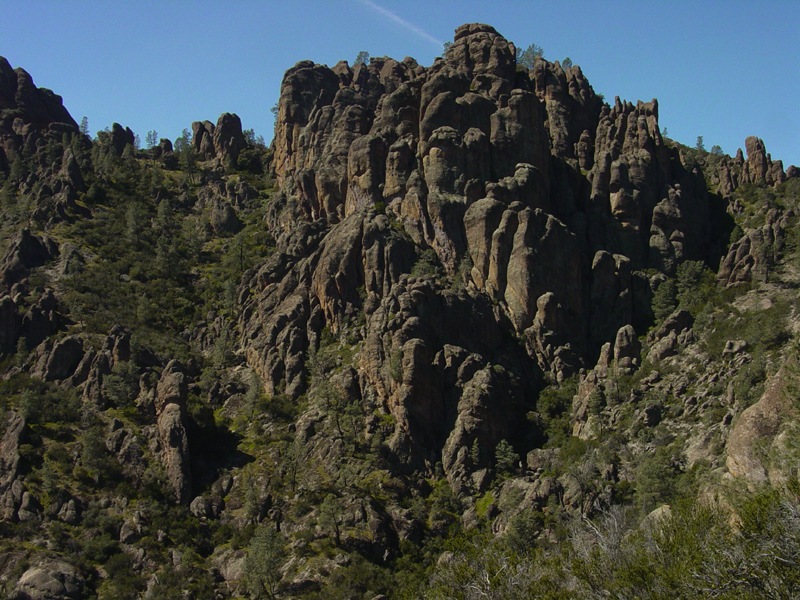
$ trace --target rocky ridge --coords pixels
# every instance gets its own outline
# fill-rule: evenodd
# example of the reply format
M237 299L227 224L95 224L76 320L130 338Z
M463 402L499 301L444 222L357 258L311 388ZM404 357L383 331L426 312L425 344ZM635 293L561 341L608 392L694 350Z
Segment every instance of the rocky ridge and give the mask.
M517 398L515 421L535 404L535 387L547 376L562 380L594 365L608 344L617 347L611 361L633 371L639 360L636 339L652 323L651 301L658 284L685 260L719 264L728 233L712 226L715 219L724 220L700 169L660 136L657 101L607 105L594 92L579 68L541 61L530 71L516 69L513 45L487 25L461 26L445 56L426 69L410 59L373 58L370 64L325 66L304 61L287 71L281 89L273 167L282 192L267 217L284 253L245 277L240 289L242 341L249 360L271 393L284 392L295 398L307 392L308 360L317 349L321 325L341 333L360 309L365 315L357 397L376 397L398 424L391 446L401 453L409 438L427 441L412 446L441 457L452 483L459 489L472 465L446 458L449 436L456 436L466 448L477 438L489 449L510 432L507 428L490 435L469 416L472 402L460 402L457 420L445 417L447 375L438 366L450 346L506 369L534 385ZM452 293L406 277L410 252L418 258L429 250L473 308L453 311ZM762 145L748 139L748 156L736 181L766 183L767 161ZM393 356L403 356L397 382L379 367ZM524 353L501 352L515 338L524 344ZM453 423L456 429L431 432L432 423ZM732 246L725 264L743 262ZM470 422L471 435L457 433L461 421ZM460 336L464 322L481 335ZM485 340L508 340L487 348Z
M248 563L238 540L259 523L279 531L293 545L281 572L284 593L313 597L360 560L392 569L412 545L432 547L456 528L484 528L506 540L524 530L538 544L558 543L563 522L623 502L646 511L676 492L652 479L653 468L700 496L720 498L730 486L784 485L790 478L781 461L792 453L795 367L774 368L789 355L794 315L796 168L772 160L758 138L746 139L747 159L701 155L661 136L657 101L604 103L578 68L539 60L531 71L518 68L514 45L486 24L460 26L445 56L429 67L382 57L351 67L344 61L331 68L302 60L283 77L274 145L261 155L246 138L236 114L193 123L190 143L136 152L133 131L116 124L92 141L82 135L56 95L34 87L29 75L0 59L0 170L15 229L0 263L0 344L8 401L0 453L0 502L4 524L25 536L25 522L46 525L50 551L10 551L3 555L15 597L79 598L108 592L121 563L151 598L164 590L169 573L194 573L187 584L225 598L242 594ZM213 251L223 246L231 278L200 318L195 312L169 343L154 350L145 283L213 288ZM93 280L80 278L100 264L113 265L115 284L139 300L135 315L103 330L81 308ZM120 235L132 249L155 255L153 271L99 262L114 252L80 229L87 223L109 223L115 209L126 226ZM66 562L58 527L72 527L86 561ZM248 236L267 229L275 245L246 260ZM180 271L185 233L199 239L191 269ZM109 538L110 559L83 538ZM264 159L274 183L247 170ZM184 235L169 217L172 211L183 219ZM197 296L176 301L185 311Z

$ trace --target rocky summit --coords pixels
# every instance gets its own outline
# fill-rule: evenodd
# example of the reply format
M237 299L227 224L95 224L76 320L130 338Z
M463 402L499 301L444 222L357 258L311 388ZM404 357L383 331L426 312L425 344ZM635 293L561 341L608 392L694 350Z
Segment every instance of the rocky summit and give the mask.
M148 148L140 149L134 131L115 123L92 140L52 91L36 88L30 75L0 57L0 401L0 585L4 597L33 600L138 598L595 598L608 597L789 598L800 593L796 572L800 534L797 469L800 368L797 363L800 171L771 158L760 139L750 136L735 157L685 146L661 133L658 102L605 101L578 67L536 58L530 70L517 62L517 47L487 24L466 24L430 67L380 56L354 65L299 62L283 76L272 144L267 148L232 114L193 123L175 143L148 132Z

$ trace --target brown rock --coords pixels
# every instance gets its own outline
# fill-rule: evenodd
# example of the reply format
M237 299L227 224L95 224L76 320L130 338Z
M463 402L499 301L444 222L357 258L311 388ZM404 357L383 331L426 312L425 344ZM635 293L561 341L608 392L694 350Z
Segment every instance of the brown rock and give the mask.
M654 344L649 351L647 357L647 361L651 363L656 363L666 358L677 355L678 337L677 333L674 330L669 332L666 336L661 339Z
M19 454L19 447L24 439L26 428L26 423L24 418L16 412L10 411L7 415L7 423L4 435L0 444L0 493L8 490L12 482L17 478L20 455Z
M238 157L240 152L246 147L246 142L243 135L241 120L236 114L227 113L223 113L219 118L216 126L213 131L213 146L216 157L220 159L224 164L230 161L234 164Z
M580 250L575 237L562 222L538 209L534 210L526 209L519 212L519 224L513 239L513 245L507 266L507 284L504 295L517 329L521 331L531 325L537 310L536 303L541 294L553 292L558 300L571 315L582 315Z
M4 285L9 289L16 283L26 277L31 269L40 266L57 257L59 253L57 244L48 238L34 235L26 228L22 228L14 240L8 247L0 263L0 277Z
M47 381L55 381L67 379L74 373L84 355L83 344L82 340L77 336L68 336L55 343L52 350L47 357L44 369L42 374L42 378Z
M764 144L762 140L754 136L746 137L745 144L747 158L744 164L744 181L758 185L764 185L766 182L767 174L770 167L767 157Z
M780 215L775 211L771 211L767 216L767 223L758 229L748 229L742 237L731 245L726 256L722 259L716 279L723 285L733 285L738 283L754 281L766 282L775 257L780 253L786 238L786 229L789 225L789 214Z
M202 160L209 160L214 158L216 154L213 141L213 137L215 126L209 121L198 122L192 122L192 129L193 133L191 141L191 145L193 149Z
M626 325L617 332L614 348L614 358L616 370L619 375L630 375L639 367L640 354L641 346L636 335L635 331L631 325Z
M735 477L743 479L752 490L765 483L780 484L786 481L790 475L789 465L782 460L782 454L788 450L784 433L787 426L797 418L797 411L793 403L790 390L794 379L785 366L767 382L767 386L760 400L745 410L736 422L728 438L726 446L728 471Z
M472 79L481 80L480 76L488 76L511 82L515 79L516 64L515 47L499 34L489 25L474 23L460 26L455 31L454 41L448 49L446 57L447 62L454 65Z
M15 109L25 121L45 128L51 123L60 123L65 125L69 130L77 132L79 128L62 103L62 98L46 88L36 88L30 75L22 68L13 69L5 58L0 56L0 109Z
M159 436L161 442L162 456L167 472L167 476L177 500L181 503L188 503L191 498L191 474L188 438L185 427L186 411L187 379L182 365L173 359L165 368L157 385L155 401Z

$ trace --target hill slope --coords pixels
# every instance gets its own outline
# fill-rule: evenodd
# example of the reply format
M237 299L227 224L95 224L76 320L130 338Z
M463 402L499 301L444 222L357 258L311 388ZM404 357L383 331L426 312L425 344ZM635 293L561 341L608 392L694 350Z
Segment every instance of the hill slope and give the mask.
M795 431L798 171L773 161L758 138L746 139L747 158L718 156L682 146L660 134L657 101L608 104L594 92L580 69L539 60L531 71L517 67L514 46L488 25L460 26L446 55L429 67L382 57L352 67L297 63L284 77L273 145L258 145L232 114L192 124L192 134L140 151L131 131L116 124L93 140L82 134L57 97L0 58L1 324L3 435L0 444L4 594L15 598L305 597L506 597L640 595L793 594L796 527Z

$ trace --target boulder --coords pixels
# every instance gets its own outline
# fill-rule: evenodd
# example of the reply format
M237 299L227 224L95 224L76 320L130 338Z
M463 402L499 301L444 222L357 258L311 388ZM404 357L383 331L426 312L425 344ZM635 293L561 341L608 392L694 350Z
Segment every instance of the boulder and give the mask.
M30 568L23 573L16 585L15 590L20 598L24 598L28 600L78 600L84 597L86 585L86 579L78 569L66 562L55 560L47 560L36 566Z

